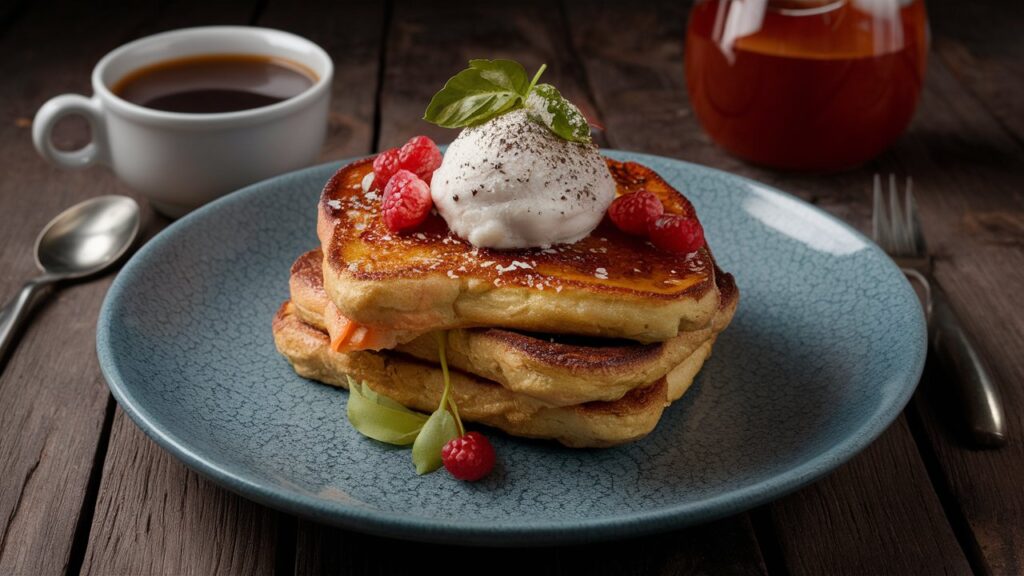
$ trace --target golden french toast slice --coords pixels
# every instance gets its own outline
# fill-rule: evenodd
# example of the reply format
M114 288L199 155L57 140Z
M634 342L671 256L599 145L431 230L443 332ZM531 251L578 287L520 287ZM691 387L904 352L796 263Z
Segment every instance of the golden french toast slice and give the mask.
M608 447L639 439L654 429L666 407L687 390L708 354L702 349L685 359L669 373L649 385L635 388L616 401L597 401L568 406L547 406L530 397L509 390L493 382L456 370L451 371L452 392L463 420L477 422L498 428L514 436L551 439L571 447ZM436 409L445 386L441 367L391 351L361 351L342 353L331 350L327 334L301 321L288 301L279 309L273 321L273 331L276 347L299 375L334 386L347 388L346 374L366 382L376 391L414 410L429 413Z
M720 309L706 327L683 332L664 342L642 344L626 340L526 333L497 328L471 328L428 333L395 347L397 351L434 364L439 361L437 337L445 334L448 363L453 367L473 375L494 381L509 389L553 406L563 406L598 400L611 401L622 397L634 388L646 385L666 375L685 359L704 349L709 352L714 337L729 324L736 307L738 297L730 274L716 274L716 281L722 297ZM317 248L304 254L293 263L289 284L293 311L303 322L328 334L334 347L339 349L337 328L324 318L331 306L322 285L322 252Z
M679 332L707 326L718 309L720 296L715 283L715 264L707 247L683 256L659 250L645 240L619 231L607 218L590 235L576 243L540 248L509 250L476 249L450 232L443 218L433 213L416 231L399 235L389 231L380 217L380 190L363 190L362 182L372 171L372 159L368 158L342 167L325 185L318 209L318 234L324 255L323 274L327 296L343 316L358 324L376 327L379 334L391 329L391 337L378 342L376 349L389 348L427 332L453 328L490 326L529 331L623 338L644 342L662 341L676 336ZM607 159L620 195L643 188L660 197L667 213L694 215L690 202L647 167Z

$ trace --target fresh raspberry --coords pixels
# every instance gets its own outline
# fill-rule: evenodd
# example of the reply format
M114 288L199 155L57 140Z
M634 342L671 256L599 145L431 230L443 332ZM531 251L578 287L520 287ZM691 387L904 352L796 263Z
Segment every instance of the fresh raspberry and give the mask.
M495 453L492 446L485 436L474 430L461 437L450 440L442 449L442 461L446 469L456 478L468 481L475 481L487 475L492 469L495 463Z
M382 205L382 215L385 223L391 231L396 232L415 227L422 223L427 217L433 205L429 187L424 181L408 170L400 169L391 178L384 190Z
M374 180L374 185L383 190L397 171L401 168L399 157L399 151L396 147L377 154L373 162Z
M673 214L667 214L658 218L649 231L651 242L660 249L676 253L689 253L695 251L705 244L703 228L697 219Z
M429 184L433 173L442 164L442 155L435 143L429 138L425 136L417 136L412 138L398 150L399 167L414 173Z
M662 203L653 193L642 190L620 196L614 200L608 209L608 215L618 228L627 233L642 236L647 235L649 227L663 214L664 210Z

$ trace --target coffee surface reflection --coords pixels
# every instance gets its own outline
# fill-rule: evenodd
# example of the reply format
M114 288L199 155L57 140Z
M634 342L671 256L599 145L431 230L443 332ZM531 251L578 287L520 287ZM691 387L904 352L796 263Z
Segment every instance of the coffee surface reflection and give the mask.
M282 58L237 54L211 54L174 59L141 68L128 74L113 86L113 92L125 100L148 108L169 112L203 114L233 112L268 106L293 97L310 88L318 80L313 71L298 63Z

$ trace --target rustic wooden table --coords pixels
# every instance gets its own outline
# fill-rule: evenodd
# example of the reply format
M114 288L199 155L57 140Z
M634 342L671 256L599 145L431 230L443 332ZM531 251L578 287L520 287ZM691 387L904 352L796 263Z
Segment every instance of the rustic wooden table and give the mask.
M418 120L432 92L472 57L512 57L531 70L546 61L548 79L607 127L604 145L671 156L743 174L793 192L866 231L870 215L869 183L872 172L910 174L915 178L926 236L937 257L937 276L1002 378L1010 442L1003 450L974 451L962 440L945 375L930 364L913 402L880 439L826 479L776 502L709 525L610 544L523 550L462 549L389 540L323 526L256 505L207 482L157 447L118 409L100 374L94 349L95 320L111 276L61 289L40 308L0 378L0 574L281 573L402 573L434 567L459 572L631 574L651 573L850 574L1024 573L1024 311L1016 298L1024 286L1024 8L1021 2L928 0L933 40L926 85L914 123L893 149L860 170L829 176L786 174L753 168L713 147L690 112L682 74L683 36L688 3L668 0L635 7L627 3L446 1L442 3L323 0L302 6L280 0L164 1L147 8L70 0L27 1L0 3L0 296L9 295L34 272L32 245L38 230L58 211L80 200L106 193L134 194L102 168L62 173L39 159L30 142L31 116L48 97L65 92L90 93L89 70L105 52L131 39L166 29L203 24L253 24L295 31L326 47L336 63L329 137L322 160L366 154L424 132L446 142L454 135ZM86 139L84 126L71 124L58 134L61 146L75 147ZM169 223L147 211L147 236Z

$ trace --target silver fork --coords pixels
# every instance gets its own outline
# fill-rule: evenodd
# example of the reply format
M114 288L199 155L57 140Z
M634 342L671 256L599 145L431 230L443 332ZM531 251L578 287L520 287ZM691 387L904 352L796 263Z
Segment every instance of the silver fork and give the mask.
M889 175L889 194L884 193L880 175L874 176L874 189L872 225L874 238L911 280L919 283L923 290L923 304L927 318L931 348L955 375L963 405L964 417L972 439L978 446L995 447L1005 444L1005 421L1001 398L990 369L957 317L943 292L931 274L931 260L921 230L917 207L912 190L912 181L908 176L906 189L902 199L898 195L895 175Z

